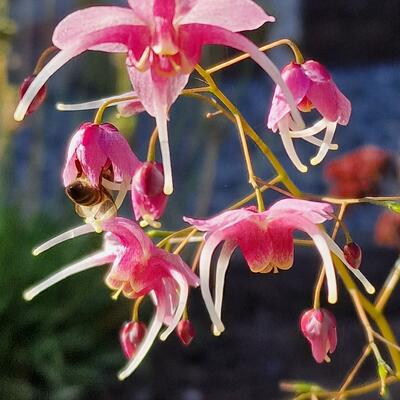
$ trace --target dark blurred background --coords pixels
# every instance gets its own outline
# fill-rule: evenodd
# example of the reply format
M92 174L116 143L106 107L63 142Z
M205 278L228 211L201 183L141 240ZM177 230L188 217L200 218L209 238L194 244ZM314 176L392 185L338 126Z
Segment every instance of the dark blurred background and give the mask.
M312 305L312 289L320 261L312 249L296 249L296 263L290 271L274 275L258 276L250 273L239 255L233 260L228 276L224 309L227 331L218 339L210 334L208 317L198 292L193 293L190 305L190 315L196 327L197 337L189 348L183 348L173 335L165 344L156 343L138 371L124 383L117 382L116 373L125 361L119 348L118 331L123 321L129 318L130 305L122 300L114 303L102 281L103 271L89 271L63 282L28 304L20 297L23 289L60 267L88 253L101 244L97 237L87 237L64 244L37 258L30 255L35 244L80 223L64 194L60 173L69 136L80 123L94 117L92 112L60 113L53 108L57 101L77 102L123 92L129 89L122 58L99 53L87 53L64 66L49 83L49 96L41 109L19 125L11 119L17 100L18 85L32 71L40 53L51 44L52 31L60 19L78 8L107 2L83 0L0 0L0 330L0 399L54 399L213 400L274 399L291 398L278 390L280 380L312 380L329 388L337 387L363 347L364 337L345 290L341 287L339 304L330 308L338 318L339 345L331 364L317 365L312 359L308 345L298 332L299 313ZM327 65L338 85L353 103L353 113L349 127L339 127L334 141L340 144L340 152L331 152L322 165L312 168L307 176L298 173L289 163L278 136L266 131L264 121L273 90L271 83L249 60L215 77L223 89L268 143L302 190L319 194L331 193L342 196L398 195L398 162L400 118L400 68L400 0L324 0L258 0L278 20L249 35L259 44L287 36L298 42L306 57L315 59ZM180 228L182 215L206 216L216 212L249 192L242 155L235 130L221 118L205 119L208 108L189 99L179 99L171 113L170 133L176 190L169 204L165 221L165 228ZM396 259L400 245L400 221L398 217L384 214L375 207L364 206L350 211L346 220L354 238L364 249L363 271L378 288ZM111 111L107 117L116 123L127 137L140 158L145 158L147 141L155 123L145 115L127 120L117 119ZM203 65L209 65L236 53L227 49L213 48L204 52ZM388 317L400 334L399 297L397 292L388 307ZM268 178L272 173L262 156L252 148L258 175ZM269 53L280 68L290 61L291 56L285 48ZM300 143L297 148L305 161L312 155L310 147ZM369 362L361 378L376 378L374 364ZM398 399L399 393L392 389L392 399ZM125 0L108 2L125 6ZM133 215L128 205L123 213ZM363 399L378 399L375 393Z

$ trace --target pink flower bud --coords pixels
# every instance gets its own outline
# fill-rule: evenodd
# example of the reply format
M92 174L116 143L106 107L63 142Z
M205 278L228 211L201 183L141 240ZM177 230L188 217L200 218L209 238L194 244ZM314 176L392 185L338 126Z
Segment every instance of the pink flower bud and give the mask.
M47 86L45 85L41 87L41 88L36 95L30 105L27 111L27 114L30 114L36 111L41 105L44 101L47 95ZM27 77L26 77L20 86L19 92L20 98L21 100L24 95L33 81L36 77L35 75L31 75Z
M131 321L132 322L125 322L120 331L120 341L122 349L126 357L130 359L134 356L138 347L141 343L145 335L146 331L146 326L144 323Z
M353 242L350 242L344 246L344 255L347 262L354 268L359 269L361 264L362 258L362 251L360 247L357 243Z
M306 339L310 342L313 356L318 363L322 363L327 357L328 352L333 353L336 348L337 343L336 320L334 316L330 311L323 309L310 309L302 314L300 324L301 330Z
M138 220L142 218L146 221L150 222L159 219L165 210L168 198L163 191L164 179L163 168L161 164L153 162L144 162L140 168L136 172L132 182L132 188L131 192L132 198L132 203L136 219Z
M184 346L189 346L195 336L195 332L194 328L192 324L189 320L181 320L178 325L176 329L177 335Z

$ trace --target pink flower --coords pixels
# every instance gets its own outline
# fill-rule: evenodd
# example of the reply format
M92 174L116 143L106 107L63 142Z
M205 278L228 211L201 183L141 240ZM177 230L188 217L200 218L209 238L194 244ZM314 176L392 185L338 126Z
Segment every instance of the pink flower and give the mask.
M300 323L301 330L303 334L310 343L311 344L312 354L315 360L319 363L321 363L325 360L329 361L328 353L332 353L335 351L337 344L336 320L334 316L330 311L323 309L311 309L303 313Z
M200 260L200 275L202 295L214 326L214 333L218 335L223 332L224 327L220 319L221 313L224 279L229 261L235 248L239 247L246 261L253 272L267 273L290 269L293 263L294 251L293 231L298 230L303 231L310 236L321 255L325 267L328 287L328 299L331 304L337 301L337 293L335 273L330 251L334 252L362 282L366 286L367 292L374 292L374 288L359 271L351 267L346 261L342 251L336 244L318 225L332 219L333 209L329 204L313 202L302 200L286 199L277 202L267 210L263 212L257 212L255 206L232 211L228 211L208 220L183 219L198 229L206 232L206 242ZM217 247L224 240L216 268L215 298L213 302L209 287L209 279L212 256Z
M351 114L351 103L337 87L327 69L316 61L310 60L302 64L291 63L282 69L282 77L292 93L299 110L304 111L309 111L314 108L322 115L322 119L311 128L295 131L293 125L290 113L290 107L279 86L276 88L268 118L268 128L275 132L279 129L285 149L295 166L302 172L306 172L307 168L300 160L294 148L292 138L301 138L319 147L317 155L309 161L313 165L317 165L323 160L329 149L337 149L337 145L331 145L337 124L347 125ZM325 138L321 141L314 136L322 131L326 129Z
M168 327L160 336L160 340L165 340L178 325L184 311L187 301L189 286L197 287L199 283L197 277L178 255L174 255L156 247L141 228L133 222L124 218L117 217L103 222L103 228L105 232L103 249L74 264L64 268L24 293L25 300L31 300L44 290L66 278L79 272L106 264L112 264L111 268L105 277L105 283L112 289L122 293L126 297L130 299L150 295L156 307L155 315L149 326L146 334L133 357L124 370L120 372L119 378L124 379L136 369L147 353L164 323ZM64 233L52 239L36 249L33 254L37 255L61 242L94 231L90 225L85 225Z
M273 17L269 16L251 0L128 0L130 8L116 7L92 7L74 12L61 21L54 32L53 43L62 50L46 65L32 84L19 104L15 113L16 120L22 120L30 104L39 90L51 75L72 58L88 50L97 50L109 52L122 52L127 54L127 68L136 94L148 113L155 117L158 128L165 175L164 193L170 194L173 190L167 129L167 119L168 111L186 85L195 65L200 61L202 47L207 44L225 45L248 53L281 87L291 107L293 116L300 127L303 123L290 92L284 83L277 69L267 57L249 40L236 32L256 29L265 23L274 21Z
M99 187L102 183L102 179L105 175L112 178L112 182L122 183L124 181L130 181L140 164L126 140L120 133L116 127L108 123L99 125L91 123L84 123L78 129L71 139L67 154L67 158L63 173L64 186L68 186L75 181L77 177L83 174L94 187Z
M160 224L155 221L160 218L164 211L167 204L168 198L163 192L164 178L163 169L161 164L153 162L145 162L136 172L132 182L131 192L132 200L132 204L136 220L143 219L140 226L144 227L148 225L158 228L160 228Z

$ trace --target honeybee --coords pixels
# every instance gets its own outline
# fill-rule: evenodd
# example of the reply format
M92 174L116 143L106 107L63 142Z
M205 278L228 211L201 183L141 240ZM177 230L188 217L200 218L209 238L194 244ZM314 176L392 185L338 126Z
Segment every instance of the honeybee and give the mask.
M98 188L91 185L87 178L79 177L72 183L65 188L65 192L68 197L75 205L75 212L81 217L93 221L99 221L107 219L116 215L117 213L117 208L111 194L101 184Z

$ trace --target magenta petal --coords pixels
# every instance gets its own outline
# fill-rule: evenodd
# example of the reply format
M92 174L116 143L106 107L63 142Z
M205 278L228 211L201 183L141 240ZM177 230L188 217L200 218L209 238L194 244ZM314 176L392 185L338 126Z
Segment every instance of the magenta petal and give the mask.
M302 68L309 79L314 82L319 83L324 83L332 81L332 79L331 75L327 69L321 64L320 63L313 60L309 60L302 64L301 63L301 68Z
M192 8L179 22L182 25L195 23L213 25L235 32L247 30L252 30L258 28L266 22L274 22L275 18L266 14L264 10L254 2L249 0L199 0Z
M337 88L336 87L336 92L338 111L338 123L344 126L348 124L351 115L352 109L351 103L348 98L344 96L342 92Z
M113 164L114 168L114 173L121 178L126 177L130 178L134 176L135 172L140 166L140 162L132 151L127 141L113 125L109 124L101 124L101 133L98 139L99 145L100 147Z
M151 24L153 20L153 14L154 0L128 0L129 5L138 18L146 23L146 24L151 25Z
M297 105L302 101L308 90L310 85L310 80L298 64L290 63L282 72L282 77L285 83L286 83L292 94ZM286 115L290 112L290 108L285 97L282 92L281 88L277 85L273 98L271 107L268 118L267 125L270 130L276 131L278 122Z
M61 49L63 49L75 44L77 40L83 36L99 31L106 28L121 26L136 25L143 25L142 21L138 19L133 11L127 8L108 6L100 6L98 7L92 7L77 11L69 15L60 22L55 29L53 35L53 44ZM121 45L113 50L116 51L126 51L126 45ZM112 51L108 50L103 48L104 51ZM109 44L107 48L111 49Z
M153 13L154 17L160 17L168 21L172 21L175 15L175 0L154 0L153 7Z
M308 98L321 115L327 119L328 121L335 122L338 120L339 116L338 102L336 85L332 82L320 83L312 82L309 90L307 94Z

